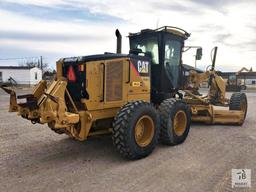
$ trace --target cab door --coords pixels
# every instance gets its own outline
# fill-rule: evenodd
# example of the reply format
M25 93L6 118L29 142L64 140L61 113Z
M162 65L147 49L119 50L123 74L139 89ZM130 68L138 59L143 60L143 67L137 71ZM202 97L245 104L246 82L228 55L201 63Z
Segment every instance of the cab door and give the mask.
M175 88L176 89L180 87L181 71L181 58L183 43L182 41L174 38L167 38L169 37L165 38L164 51L164 66L166 74L170 81L174 89Z

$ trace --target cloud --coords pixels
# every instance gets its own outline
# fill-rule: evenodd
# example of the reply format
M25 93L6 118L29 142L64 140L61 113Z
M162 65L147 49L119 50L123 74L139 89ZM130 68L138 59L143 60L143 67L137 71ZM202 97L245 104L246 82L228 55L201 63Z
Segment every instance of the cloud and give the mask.
M2 0L0 4L0 39L1 51L4 47L8 47L8 51L0 52L0 57L8 57L8 55L14 55L19 56L28 54L40 55L45 54L45 56L50 55L50 62L53 63L61 56L83 55L115 51L115 42L114 31L118 27L124 36L131 32L137 32L144 28L156 28L157 26L170 25L183 28L193 34L186 43L188 45L201 45L204 49L204 56L202 61L198 62L198 66L204 66L210 63L209 55L212 47L219 45L219 51L217 62L226 69L235 70L239 68L241 64L250 67L255 59L256 51L254 33L255 35L254 21L256 18L255 8L256 9L255 1L251 0L240 1L236 0L218 0L214 1L206 0L175 0L171 1L165 0L129 0L131 1L121 0L117 1L111 0L104 0L100 1L90 0L18 0ZM184 56L183 60L187 63L194 63L193 51ZM123 44L124 52L128 52L128 38L123 38L124 42Z
M225 44L227 42L225 41L232 37L232 34L228 33L223 33L225 34L217 34L215 37L216 40L214 41L217 43L221 43Z
M170 11L170 10L179 12L187 14L202 14L204 10L192 8L191 6L194 6L190 3L185 3L181 1L180 2L176 1L167 1L165 2L153 2L152 5L154 7L157 9L166 11Z
M1 9L6 11L13 12L26 16L48 20L56 20L71 21L69 20L76 21L91 21L104 23L119 22L124 22L121 18L102 13L93 13L87 8L82 8L74 4L74 5L65 4L61 4L58 6L53 5L51 6L49 5L47 6L43 4L27 4L19 2L20 3L14 2L1 2L0 5L1 5Z
M228 4L232 2L235 3L239 1L240 0L213 0L215 1L209 0L193 0L193 2L200 4L206 5L209 6L217 6L224 5Z
M0 39L18 40L34 41L53 42L73 42L77 41L81 42L83 41L94 42L103 41L109 39L105 36L99 36L92 34L89 35L89 34L64 34L58 33L60 34L55 34L49 33L51 34L43 33L20 32L12 31L0 31Z
M193 2L200 4L201 4L213 7L220 7L227 6L231 4L235 4L240 3L242 2L239 0L213 0L215 1L211 0L193 0ZM250 0L244 0L242 1L247 3L249 2L253 2Z

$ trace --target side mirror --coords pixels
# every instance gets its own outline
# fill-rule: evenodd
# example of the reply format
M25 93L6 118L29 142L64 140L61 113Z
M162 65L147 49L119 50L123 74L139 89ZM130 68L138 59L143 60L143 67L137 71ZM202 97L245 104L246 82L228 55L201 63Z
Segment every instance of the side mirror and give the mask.
M141 53L143 53L142 50L143 49L135 48L133 50L132 48L129 52L129 54L133 54L138 55Z
M202 48L198 48L196 52L196 60L201 60L202 58L203 53L201 52L203 51Z

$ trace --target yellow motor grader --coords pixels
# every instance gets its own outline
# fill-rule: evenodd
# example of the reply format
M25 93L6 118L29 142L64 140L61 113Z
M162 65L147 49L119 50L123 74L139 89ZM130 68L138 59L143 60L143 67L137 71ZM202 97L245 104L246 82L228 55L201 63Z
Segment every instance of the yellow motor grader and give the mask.
M16 92L7 87L1 86L10 96L9 112L17 112L22 117L29 120L33 123L46 124L54 131L60 134L64 133L75 139L82 141L92 136L112 133L113 144L119 153L124 157L130 159L137 159L145 157L151 153L159 141L168 145L176 145L184 142L189 132L191 120L212 124L217 123L242 125L246 116L247 106L246 94L242 93L234 93L230 99L225 99L225 84L222 78L217 75L213 68L201 74L191 70L187 83L183 81L185 77L182 65L182 54L185 48L183 43L191 35L183 29L165 26L154 30L147 29L139 32L129 34L130 46L130 54L121 54L121 33L116 30L117 42L117 53L107 53L98 55L64 58L57 61L57 75L55 80L48 85L43 79L34 89L32 94L16 96ZM201 82L209 80L209 94L203 97L198 91ZM197 58L202 57L200 48L197 52ZM221 106L230 109L215 109ZM16 102L21 99L26 102Z

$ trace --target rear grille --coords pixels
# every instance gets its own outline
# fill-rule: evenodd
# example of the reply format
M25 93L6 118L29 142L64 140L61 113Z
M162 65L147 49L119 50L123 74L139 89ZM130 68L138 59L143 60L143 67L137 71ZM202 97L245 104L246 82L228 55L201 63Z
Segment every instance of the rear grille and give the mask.
M123 82L123 62L121 61L113 61L115 62L111 62L107 63L106 68L106 101L108 102L113 101L117 101L122 100L122 96L123 88L122 84Z

